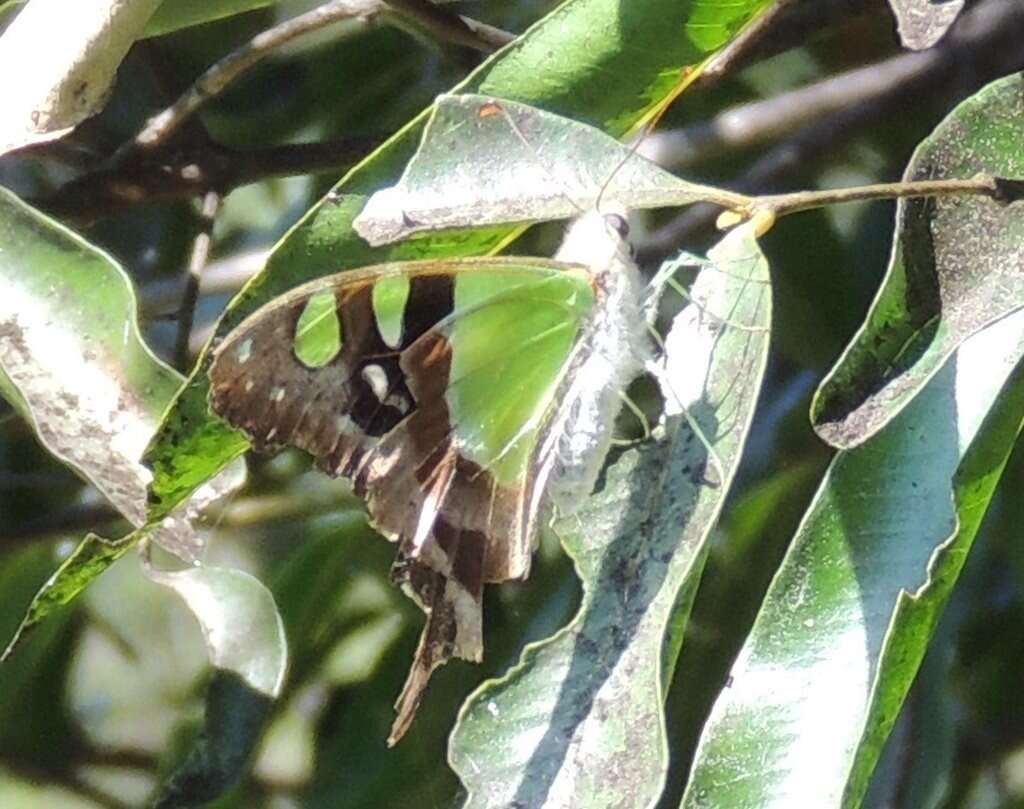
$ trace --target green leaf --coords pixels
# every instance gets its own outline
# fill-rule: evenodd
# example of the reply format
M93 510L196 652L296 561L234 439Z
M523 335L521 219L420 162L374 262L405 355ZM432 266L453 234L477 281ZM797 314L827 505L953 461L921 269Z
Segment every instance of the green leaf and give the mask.
M569 218L598 207L601 202L613 202L627 208L651 208L686 205L699 200L721 197L720 190L685 182L637 154L634 149L592 127L529 106L468 93L438 97L424 131L422 145L410 161L398 185L374 193L354 223L355 230L372 245L388 244L425 230L529 222Z
M475 71L457 90L515 100L597 125L612 136L621 136L700 73L699 65L767 5L767 0L634 0L626 5L615 0L569 0ZM216 332L222 336L261 305L299 283L343 269L389 260L480 255L493 252L514 232L507 228L452 232L434 235L385 249L371 249L351 228L371 192L394 183L417 147L428 113L422 114L355 169L278 244L265 269L233 303ZM247 447L244 438L208 413L206 369L208 352L168 415L146 456L154 471L152 516L160 516Z
M156 36L183 28L216 20L275 4L278 0L164 0L150 19L146 27L146 36Z
M136 544L138 531L116 541L109 541L92 534L87 535L68 557L42 585L30 603L25 614L0 657L0 662L6 662L22 641L25 634L61 607L67 605L93 581Z
M31 425L46 449L90 481L130 519L141 525L145 517L146 472L137 462L165 407L180 385L181 378L152 354L141 339L136 318L136 300L129 280L114 260L59 223L32 208L6 190L0 189L0 281L5 293L0 298L0 368L15 396L11 402Z
M678 316L667 339L663 385L667 416L660 439L639 450L629 450L610 470L603 490L589 500L581 513L565 519L558 528L584 582L583 604L572 623L553 637L527 648L520 662L503 679L485 683L464 707L450 743L449 760L470 793L466 806L601 807L651 805L661 791L668 761L662 705L707 549L707 540L734 476L753 413L767 356L770 303L766 263L747 225L728 234L713 251L692 292L695 302Z
M26 632L73 598L146 535L189 562L199 559L203 542L192 524L200 509L240 485L245 471L238 465L213 479L181 508L157 524L145 526L146 490L150 475L138 460L169 401L180 385L181 377L154 357L139 335L134 292L128 278L114 260L62 225L30 207L9 192L0 189L0 278L5 292L0 298L0 367L11 402L32 427L46 449L90 481L138 530L114 542L89 534L38 591L1 659L8 659Z
M219 670L209 687L206 700L206 712L203 729L181 766L173 772L159 788L157 794L150 804L153 809L171 809L199 806L220 796L234 785L245 771L254 746L261 736L274 701L265 692L255 689L235 674Z
M770 589L754 626L703 731L683 807L858 806L880 752L924 654L938 618L961 569L1024 418L1024 315L1017 313L968 338L898 417L863 446L836 455Z
M255 9L272 5L278 0L163 0L146 25L145 36L156 36L182 28L213 21ZM0 15L25 2L25 0L4 0L0 5Z
M159 570L147 565L146 577L176 592L192 611L200 623L211 663L219 670L235 674L249 687L274 699L281 693L287 659L287 648L283 624L271 594L256 578L239 570L209 566L200 566L174 571Z
M967 337L1024 305L1024 208L1021 203L1004 205L980 196L901 200L898 206L896 242L885 280L863 326L818 391L812 406L812 419L819 435L838 448L851 448L878 432L911 401ZM1019 74L992 83L956 108L916 150L904 179L965 178L984 172L1000 177L1024 177L1024 78Z
M0 749L7 755L29 759L37 766L59 765L66 754L66 749L53 741L66 738L72 733L75 723L67 702L54 698L65 686L73 662L72 652L79 634L73 610L64 610L46 625L17 658L0 667ZM0 637L10 635L19 623L20 613L40 580L46 576L53 564L53 549L40 543L29 547L7 553L0 568Z

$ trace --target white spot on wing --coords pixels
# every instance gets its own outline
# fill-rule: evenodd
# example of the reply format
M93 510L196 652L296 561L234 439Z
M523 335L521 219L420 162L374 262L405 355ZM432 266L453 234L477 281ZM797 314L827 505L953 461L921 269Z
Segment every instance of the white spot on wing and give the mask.
M388 395L388 380L386 372L380 365L372 364L365 366L361 372L361 376L370 388L376 398L383 403Z
M239 363L246 363L252 357L252 338L243 341L238 348L237 358Z
M271 400L275 403L279 403L284 399L286 391L284 387L280 386L274 388L271 395Z

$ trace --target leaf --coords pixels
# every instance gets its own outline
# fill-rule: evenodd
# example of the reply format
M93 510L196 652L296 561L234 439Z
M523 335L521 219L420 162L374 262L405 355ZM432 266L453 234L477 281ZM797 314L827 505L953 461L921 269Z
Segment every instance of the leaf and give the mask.
M46 449L90 481L132 524L144 527L114 542L89 534L40 589L2 657L7 659L24 633L60 606L66 604L146 534L187 561L197 560L204 545L193 524L204 506L240 485L244 471L240 466L228 469L201 489L179 509L157 525L144 526L149 473L138 461L166 406L180 384L180 376L153 356L139 335L134 292L122 269L108 256L65 227L27 205L12 194L0 188L0 278L5 292L0 298L0 376L4 377L3 391L34 430Z
M812 420L819 435L838 448L852 448L878 432L912 400L966 337L1024 306L1024 204L1003 205L981 197L950 197L899 201L896 239L886 278L861 329L820 388L812 405ZM1024 137L1024 80L1019 73L991 84L957 107L917 149L905 174L905 179L970 177L982 171L1000 177L1024 177L1024 154L1018 146Z
M274 701L264 692L254 688L236 675L219 670L208 689L203 729L183 763L161 785L150 805L154 809L170 809L199 806L220 796L234 785L245 771L253 749L260 737Z
M707 539L732 481L752 417L767 355L770 306L766 263L747 224L727 235L709 256L713 265L703 270L692 292L696 301L677 318L666 341L665 394L669 413L662 438L640 450L630 450L610 469L603 491L592 497L578 517L562 521L565 548L575 560L584 585L583 605L570 625L551 638L527 648L519 664L502 679L485 683L464 707L450 743L449 760L470 793L465 807L580 807L651 806L661 792L668 761L663 714L664 697L707 550ZM690 424L696 424L714 449L713 458Z
M207 566L171 571L158 570L147 564L146 577L176 592L198 618L206 642L211 663L219 670L234 673L249 687L273 699L279 695L283 684L287 658L287 648L282 621L269 590L254 577L240 570Z
M376 192L353 223L356 231L372 245L388 244L424 230L540 221L569 218L596 208L601 201L615 202L627 208L679 206L722 194L717 190L683 181L640 156L630 147L592 127L524 105L467 93L439 96L425 127L422 145L410 161L397 186Z
M34 0L22 9L0 37L0 76L7 77L0 107L0 154L28 145L58 138L101 109L105 102L119 65L161 0L98 0L68 3L63 0Z
M682 805L686 807L858 806L884 743L919 666L942 609L955 582L1024 419L1024 313L1017 313L968 338L899 416L863 446L836 455L773 582L756 621L705 726Z
M277 0L164 0L147 24L145 32L147 36L156 36L187 27L205 23L275 4Z
M112 259L65 227L27 205L6 190L0 189L0 279L5 293L0 298L0 367L18 396L13 402L49 451L91 481L136 525L145 521L145 478L138 460L166 405L181 383L177 374L153 356L140 337L136 317L136 300L128 278Z
M958 17L964 6L964 0L888 0L897 19L899 35L904 46L911 49L918 50L929 48L940 40Z
M622 136L659 105L675 95L699 73L704 60L767 5L767 0L633 0L626 5L614 0L569 0L474 72L456 90L513 99L598 125L612 136ZM354 169L277 245L264 270L236 299L216 330L221 337L261 305L299 283L340 270L388 260L483 255L496 251L513 232L506 227L436 234L385 249L371 249L351 228L371 192L394 183L416 148L427 117L426 112ZM208 351L173 407L146 456L154 471L152 517L163 515L203 481L247 448L244 438L208 413L206 370Z
M6 757L30 759L38 767L54 766L63 762L67 750L53 741L74 733L76 722L66 701L54 697L64 689L74 661L73 652L80 634L77 630L81 625L72 611L65 611L47 624L17 658L0 668L0 748ZM34 586L53 566L53 549L41 543L6 553L0 571L0 593L4 594L0 608L0 637L11 634L18 624L20 611L31 596Z

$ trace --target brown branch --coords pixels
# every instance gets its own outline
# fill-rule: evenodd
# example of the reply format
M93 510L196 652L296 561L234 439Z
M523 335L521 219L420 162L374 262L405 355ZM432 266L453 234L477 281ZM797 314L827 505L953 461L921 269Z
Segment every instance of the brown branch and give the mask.
M250 150L236 150L212 143L186 146L87 174L65 185L49 196L32 200L33 204L64 220L81 225L114 215L143 203L183 200L215 190L225 195L236 187L268 178L344 170L360 160L383 141L384 137L363 137L323 143L294 144Z
M704 68L694 87L702 87L720 80L756 62L803 44L812 35L816 35L841 20L886 8L886 0L777 0L774 4L724 47Z
M129 155L139 151L151 151L165 142L197 111L275 50L296 38L346 19L365 18L381 12L386 7L382 0L332 0L312 10L259 33L250 41L210 67L170 106L150 119L135 138L121 146L112 158L112 163L116 165L126 161Z
M797 128L792 136L773 147L730 184L734 188L753 195L781 182L791 172L807 169L822 157L835 155L839 147L910 103L919 104L940 92L949 107L997 76L1024 68L1024 55L1018 45L1024 35L1024 5L1012 0L985 0L963 15L941 44L925 52L895 57L871 68L879 71L875 94L862 97L857 104L851 85L828 84L842 77L821 82L835 92L843 89L851 93L849 104L836 108L833 114L824 114L801 128ZM638 242L637 249L643 261L656 261L712 227L721 209L699 203L686 209ZM671 148L660 148L654 159L678 160L680 165L701 159L702 148L718 149L706 140L704 144L669 144ZM803 97L808 103L820 100L819 94L809 89ZM791 121L801 120L799 113L790 111ZM762 120L768 113L766 107L759 107ZM791 104L792 98L782 97L780 104ZM771 105L773 100L757 103Z
M185 373L190 365L189 339L193 328L195 309L198 300L201 275L208 261L212 239L212 233L216 216L222 201L221 195L215 191L208 191L204 196L199 214L199 225L186 271L184 289L179 307L176 339L174 353L175 366Z
M439 7L429 0L384 0L384 2L396 12L412 21L438 40L464 46L487 54L504 46L515 40L515 35L502 30L451 12Z

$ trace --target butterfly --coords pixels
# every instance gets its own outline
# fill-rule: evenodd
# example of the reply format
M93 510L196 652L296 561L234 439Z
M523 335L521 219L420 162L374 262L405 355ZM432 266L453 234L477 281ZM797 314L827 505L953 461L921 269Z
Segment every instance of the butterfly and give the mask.
M610 445L623 389L642 369L648 349L642 302L643 281L625 243L628 228L622 215L592 212L575 221L555 259L503 257L385 263L336 274L297 287L250 315L216 347L209 372L211 408L263 451L291 445L309 452L326 473L347 478L365 501L372 526L398 546L391 576L428 615L397 709L388 744L395 744L409 728L433 670L453 656L479 662L483 651L481 601L484 583L526 578L540 527L553 511L572 513L592 490Z

